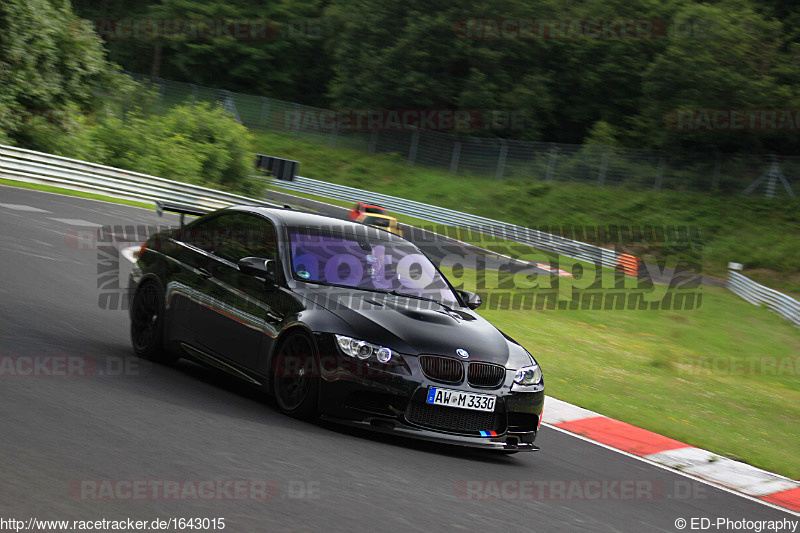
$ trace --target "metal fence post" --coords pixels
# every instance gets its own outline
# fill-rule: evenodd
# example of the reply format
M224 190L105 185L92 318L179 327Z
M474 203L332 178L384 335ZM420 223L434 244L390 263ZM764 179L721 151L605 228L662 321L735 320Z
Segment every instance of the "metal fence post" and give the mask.
M260 122L265 124L268 123L270 106L270 101L267 97L262 97L262 104L260 118Z
M665 165L665 159L662 155L659 160L656 178L654 186L654 191L660 191L662 187L663 183L663 177Z
M410 166L415 164L419 140L419 132L415 130L412 134L411 143L409 151L407 162Z
M547 171L546 172L546 181L553 181L554 172L558 155L558 147L552 146L549 154Z
M790 197L794 198L795 194L793 190L783 174L776 155L769 155L768 157L771 162L768 171L763 174L747 187L743 193L747 195L755 191L764 180L767 180L767 186L765 194L768 199L773 199L778 179L779 179Z
M495 175L495 179L503 179L504 170L507 156L507 144L504 139L499 139L500 143L500 152L498 157L498 161Z
M460 156L461 148L461 142L457 140L454 144L451 159L450 165L449 169L450 173L456 174L457 173Z
M606 176L608 163L610 155L610 148L607 148L602 157L601 162L600 168L598 174L598 185L602 187L605 183Z
M376 152L376 149L378 137L378 130L372 130L370 137L368 148L369 152L374 153Z

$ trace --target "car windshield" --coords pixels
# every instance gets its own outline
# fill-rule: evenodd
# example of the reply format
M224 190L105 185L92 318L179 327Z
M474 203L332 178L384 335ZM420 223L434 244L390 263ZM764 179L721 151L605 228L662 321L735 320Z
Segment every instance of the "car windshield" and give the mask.
M457 299L449 285L430 260L414 244L397 239L385 239L351 233L346 234L309 228L295 228L289 230L293 276L304 281L372 291L389 292L413 297L429 299L447 306L459 305Z
M372 206L366 206L364 210L365 213L380 214L381 214L385 213L385 209L380 207Z
M390 220L386 218L372 216L368 216L364 218L363 223L375 226L382 227L390 227Z

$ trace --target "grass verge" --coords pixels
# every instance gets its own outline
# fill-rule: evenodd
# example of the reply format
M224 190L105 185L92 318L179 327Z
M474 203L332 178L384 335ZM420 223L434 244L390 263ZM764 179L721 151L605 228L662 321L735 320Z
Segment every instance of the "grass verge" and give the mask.
M549 395L737 460L797 479L800 475L800 463L795 459L800 451L800 342L799 330L773 312L750 304L724 289L703 287L701 307L693 310L544 310L484 309L480 313L526 347L542 365Z
M104 201L153 210L155 205L148 203L107 196L98 194L79 191L47 185L11 180L0 177L0 185L6 185L21 188L42 191L89 199Z
M800 466L795 459L800 449L800 334L785 320L763 308L753 306L724 289L702 288L702 304L694 310L554 310L506 309L494 297L508 294L508 280L499 273L484 273L481 278L474 270L443 267L443 272L460 288L481 292L487 304L479 312L526 347L543 366L549 395L737 460L797 479L800 475ZM151 208L148 204L2 179L3 184ZM538 295L550 278L546 276L533 279L524 278L511 279L515 296ZM557 288L560 302L572 298L576 282L562 280ZM618 281L610 271L600 275L601 286L609 290ZM657 287L647 296L650 301L663 297L665 287ZM626 279L624 289L635 290L635 280ZM767 343L762 332L771 332Z
M800 330L765 308L753 306L725 289L709 288L668 291L666 286L656 286L645 295L648 302L663 301L667 294L695 293L695 308L671 310L526 310L505 297L511 295L520 302L553 289L549 276L513 277L486 271L479 276L474 270L443 267L443 272L459 288L480 292L486 304L479 312L525 346L538 359L546 374L547 393L560 399L749 464L795 478L800 477L800 468L795 459L800 447L800 355ZM559 279L558 302L565 302L586 294L591 280L598 280L603 294L611 293L620 281L606 268L599 275L591 270L593 266L584 263L586 280ZM349 208L350 203L308 194L296 195ZM629 293L638 291L635 280L626 277L619 288ZM473 244L502 251L505 244L476 240ZM558 257L560 266L581 263L568 258ZM398 215L400 222L431 224ZM536 261L550 259L534 255L519 258ZM771 331L768 342L761 333Z
M397 154L373 154L321 145L288 133L258 132L253 135L254 151L301 161L301 174L318 179L424 202L530 227L601 226L617 225L640 226L692 226L698 228L702 242L702 263L704 273L724 278L729 261L745 264L745 275L795 297L800 297L800 199L780 198L770 201L762 197L738 196L722 196L684 191L666 191L658 192L570 183L548 182L538 178L497 180L466 175L455 175L432 169L408 166Z

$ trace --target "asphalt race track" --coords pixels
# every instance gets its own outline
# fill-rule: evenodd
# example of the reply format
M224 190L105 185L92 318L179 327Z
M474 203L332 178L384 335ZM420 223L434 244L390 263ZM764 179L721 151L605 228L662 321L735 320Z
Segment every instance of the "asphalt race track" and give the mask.
M134 357L129 344L127 311L99 298L127 280L128 264L121 257L116 272L113 255L94 248L89 237L99 226L160 225L177 217L158 218L154 212L107 203L0 186L0 456L0 517L20 519L87 520L225 518L225 532L266 531L676 531L676 519L797 520L797 516L685 477L550 428L543 428L537 443L541 452L505 456L366 433L333 425L298 422L280 414L272 401L242 383L182 360L173 367L150 365Z

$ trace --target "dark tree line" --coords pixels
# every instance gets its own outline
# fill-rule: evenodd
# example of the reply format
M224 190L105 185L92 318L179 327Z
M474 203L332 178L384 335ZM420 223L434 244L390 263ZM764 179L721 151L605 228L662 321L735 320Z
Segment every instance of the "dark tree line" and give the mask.
M694 131L702 122L685 131L675 127L676 112L688 110L800 110L798 87L800 71L800 5L786 1L727 0L702 2L691 0L445 0L328 0L73 0L75 12L99 29L102 21L125 19L184 21L211 20L270 20L273 24L263 38L243 39L221 35L216 38L107 38L104 45L110 60L128 70L198 84L329 108L386 109L465 109L504 110L524 119L525 128L482 133L529 140L577 143L588 142L679 151L762 152L793 154L798 150L798 114L790 114L793 123L734 131ZM651 34L629 38L586 31L588 20L651 22ZM490 25L497 20L552 22L543 36L500 34ZM98 48L86 45L90 60L65 76L73 77L72 90L80 92L78 80L94 72ZM68 10L67 0L33 0L24 4L31 12Z

